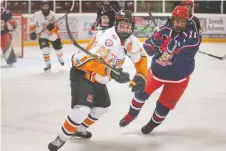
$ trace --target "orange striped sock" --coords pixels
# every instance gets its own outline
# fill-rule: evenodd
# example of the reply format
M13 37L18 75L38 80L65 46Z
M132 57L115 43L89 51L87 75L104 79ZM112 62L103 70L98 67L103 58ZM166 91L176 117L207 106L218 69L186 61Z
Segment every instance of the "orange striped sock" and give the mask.
M93 118L90 114L89 114L87 118L85 119L81 125L82 127L83 125L84 129L88 128L89 127L97 121L98 119Z
M62 128L63 133L68 136L72 136L73 133L77 131L77 129L80 124L74 122L74 120L73 122L69 116L68 116L63 125Z

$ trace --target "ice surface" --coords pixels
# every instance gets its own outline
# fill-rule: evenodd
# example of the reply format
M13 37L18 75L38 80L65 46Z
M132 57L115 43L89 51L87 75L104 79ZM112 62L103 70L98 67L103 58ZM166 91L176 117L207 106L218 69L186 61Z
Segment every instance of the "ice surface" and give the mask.
M155 130L152 134L145 136L141 134L140 129L150 119L159 95L160 90L155 92L146 103L137 119L127 127L119 129L118 124L120 120L127 112L133 95L130 91L127 84L120 85L113 81L108 84L109 92L111 96L112 104L108 113L104 116L89 129L93 134L92 139L88 141L82 140L73 140L67 142L59 151L158 151L225 151L226 149L226 82L226 60L222 61L198 53L196 57L196 69L192 76L190 84L184 95L174 111L172 111L162 125ZM52 52L52 73L43 73L44 65L39 47L25 47L25 57L17 62L13 68L1 68L2 78L1 96L2 140L2 151L47 151L47 144L57 136L70 108L69 70L71 65L70 59L76 48L71 45L65 45L64 48L66 64L64 68L58 63L54 52ZM202 44L200 50L221 56L226 55L226 44L215 44ZM131 76L135 73L131 63L128 59L125 65L125 70L130 72ZM1 60L2 66L6 63Z

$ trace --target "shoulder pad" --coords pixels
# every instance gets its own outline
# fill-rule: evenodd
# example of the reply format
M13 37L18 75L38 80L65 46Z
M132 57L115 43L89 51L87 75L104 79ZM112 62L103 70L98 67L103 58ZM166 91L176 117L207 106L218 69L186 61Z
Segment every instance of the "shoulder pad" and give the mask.
M129 40L126 45L126 48L127 52L131 53L135 53L139 51L140 51L141 43L139 39L132 34L130 38L127 40Z

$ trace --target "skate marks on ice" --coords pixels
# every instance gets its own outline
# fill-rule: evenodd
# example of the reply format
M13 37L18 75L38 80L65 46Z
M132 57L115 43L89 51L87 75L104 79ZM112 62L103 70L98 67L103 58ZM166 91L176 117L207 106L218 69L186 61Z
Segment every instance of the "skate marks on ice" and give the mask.
M1 64L1 69L13 68L14 66L13 65L9 65Z
M149 139L151 141L156 141L161 142L162 146L165 146L169 150L174 149L174 150L178 148L188 151L189 150L195 150L199 151L202 150L221 151L225 150L226 146L226 137L225 133L222 133L218 131L214 131L210 129L204 127L200 128L202 127L197 128L197 127L192 128L190 127L191 128L168 129L162 130L158 130L157 128L151 133L147 135L143 135L140 130L131 131L122 133L123 135L132 137L135 135L142 136L144 140L145 139Z
M161 142L156 141L154 140L150 141L150 139L146 139L138 138L141 140L137 141L139 139L135 139L128 137L120 137L122 136L114 137L110 137L112 136L109 137L104 139L98 139L92 138L89 140L83 140L85 139L77 140L71 140L67 142L62 150L63 151L70 151L74 149L74 150L79 151L121 151L148 151L153 150L157 151L161 150L162 147Z
M62 151L72 151L73 149L77 151L85 151L89 150L96 151L152 151L181 151L179 150L188 151L221 151L225 150L226 144L226 137L220 133L211 131L207 129L203 128L195 129L197 128L191 128L187 129L179 129L160 131L156 131L148 135L144 135L137 131L125 133L120 134L122 135L117 136L99 139L95 138L95 136L90 140L71 140L66 143Z

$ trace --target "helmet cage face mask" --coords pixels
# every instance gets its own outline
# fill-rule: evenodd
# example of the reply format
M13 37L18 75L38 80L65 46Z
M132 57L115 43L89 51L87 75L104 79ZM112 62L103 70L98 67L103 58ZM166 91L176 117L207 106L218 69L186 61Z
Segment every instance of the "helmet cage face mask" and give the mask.
M133 33L135 24L135 18L134 18L132 13L131 15L129 11L122 12L124 11L120 12L120 14L116 16L116 22L115 26L116 32L121 40L125 40L129 38L132 33Z
M132 23L127 22L123 21L119 21L121 22L118 22L116 27L116 31L119 36L121 40L124 40L128 38L133 32L133 27Z
M49 4L45 3L41 5L42 12L44 16L48 16L50 11Z

